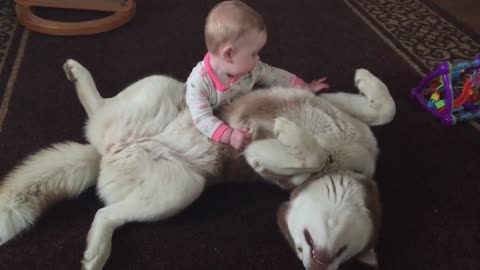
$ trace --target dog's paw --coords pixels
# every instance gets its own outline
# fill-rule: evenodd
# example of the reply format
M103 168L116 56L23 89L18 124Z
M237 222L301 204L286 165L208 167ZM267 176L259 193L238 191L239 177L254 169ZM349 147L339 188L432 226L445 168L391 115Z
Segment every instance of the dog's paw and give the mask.
M84 253L82 260L82 270L101 270L104 266L110 255L110 242L106 241L98 244L100 245L93 246L89 246Z
M363 82L367 82L371 80L373 76L373 74L371 74L371 72L366 69L362 68L355 70L355 78L354 76L355 86L359 88L359 84Z
M291 146L297 141L299 136L298 135L296 131L297 131L298 127L297 125L286 118L282 117L279 117L274 120L274 128L273 130L274 134L281 143L287 146Z
M375 125L384 124L390 122L394 118L396 111L396 106L394 101L387 87L381 80L365 69L357 69L355 76L355 84L359 90L360 94L364 95L369 101L372 108L376 110L379 116L379 120L371 122L370 125Z
M261 165L259 161L255 158L250 156L246 156L246 160L249 165L258 173L263 173L265 171L265 167Z
M290 131L295 128L296 128L296 125L285 117L279 117L274 119L274 134L276 137L289 135L288 134L289 132Z
M76 61L72 59L68 59L63 65L63 69L66 75L67 79L73 82L76 82L80 80L89 78L90 74L81 64Z
M101 270L104 266L110 255L111 251L111 238L110 229L107 229L101 225L105 218L97 212L92 226L88 234L87 239L87 247L83 255L82 262L82 269L87 270Z
M372 103L377 102L375 103L380 103L384 101L384 99L390 96L388 89L382 81L366 69L357 69L355 75L355 85L358 89L360 93L368 98Z
M274 122L274 129L273 131L279 142L289 148L289 153L290 153L296 156L300 159L304 159L304 151L302 148L303 144L304 143L300 141L303 137L298 126L291 121L283 117L277 117Z
M79 63L74 60L70 59L68 59L63 65L63 69L68 80L74 82L77 80L75 76L75 66Z

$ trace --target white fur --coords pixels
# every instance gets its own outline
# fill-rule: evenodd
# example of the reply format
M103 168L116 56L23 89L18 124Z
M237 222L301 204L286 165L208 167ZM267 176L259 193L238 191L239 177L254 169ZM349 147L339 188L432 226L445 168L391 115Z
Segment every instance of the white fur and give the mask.
M266 170L282 175L290 175L295 176L304 173L322 171L329 156L324 149L317 141L314 136L311 135L291 121L284 117L277 117L274 120L273 132L276 137L271 139L258 140L251 144L245 151L245 156L250 165L259 172Z
M56 144L29 157L5 178L0 188L0 244L4 243L25 229L31 226L48 205L60 199L75 197L94 184L98 175L100 157L94 148L90 145L83 145L72 142L61 144Z
M369 126L389 123L395 114L395 104L386 86L381 81L366 70L360 68L355 75L355 81L361 95L341 93L323 94L318 98L311 96L307 93L299 92L294 89L276 89L270 90L273 97L279 100L275 102L288 103L292 97L297 98L302 97L305 101L272 115L281 114L274 121L273 131L276 138L254 141L246 148L245 155L250 165L261 175L265 170L276 174L293 176L290 182L302 183L301 179L306 179L309 173L321 170L325 172L346 169L364 174L370 177L374 175L376 160L379 151L376 140ZM266 95L260 91L250 94L252 100L258 95ZM249 122L254 122L253 126L266 125L255 123L256 119L253 115ZM237 110L231 118L236 120L237 114L242 114L242 110ZM261 122L265 116L261 114Z
M0 195L0 220L5 224L0 231L3 243L32 223L41 214L35 202L42 197L57 198L60 191L67 197L75 196L93 182L98 173L97 192L107 206L97 211L87 238L87 247L82 260L82 267L87 270L102 269L110 254L112 236L116 228L128 222L166 219L184 209L198 197L208 183L206 176L217 175L226 156L233 156L231 150L222 145L213 143L193 127L189 112L185 109L183 84L166 76L151 76L134 83L113 98L105 99L100 96L90 73L74 60L68 60L64 67L67 77L74 82L78 96L89 117L85 135L92 146L82 146L71 143L33 155L31 161L17 168L4 182ZM373 232L372 223L363 211L364 193L358 192L353 175L349 179L352 184L339 189L336 197L325 196L325 177L335 177L339 169L356 171L372 176L378 151L376 141L367 124L389 123L394 113L394 104L385 86L365 69L356 73L356 81L360 91L366 95L326 94L319 98L307 93L289 89L278 89L258 94L272 100L278 99L299 104L296 108L281 109L277 118L258 119L256 114L247 120L253 127L270 129L274 137L254 141L246 151L247 160L278 174L292 177L291 181L296 187L310 178L313 183L291 202L288 219L289 232L298 243L302 242L299 232L305 227L311 228L315 240L332 249L343 243L348 243L352 249L327 270L335 270L337 265L363 248ZM37 178L52 184L36 193L28 194L29 187L37 182ZM12 203L23 193L30 204ZM248 99L243 99L235 109L249 103ZM308 256L300 256L308 267ZM232 119L231 126L240 124ZM335 180L332 185L339 185Z
M337 269L340 263L349 259L363 250L372 237L373 231L369 210L365 204L365 192L354 177L346 173L338 173L329 175L313 182L291 202L291 209L286 217L290 232L297 248L297 254L307 269L315 269L311 254L312 250L306 241L303 230L308 230L313 237L315 248L325 250L333 256L343 247L347 247L340 256L336 257L324 270L330 270ZM299 248L303 251L298 252Z

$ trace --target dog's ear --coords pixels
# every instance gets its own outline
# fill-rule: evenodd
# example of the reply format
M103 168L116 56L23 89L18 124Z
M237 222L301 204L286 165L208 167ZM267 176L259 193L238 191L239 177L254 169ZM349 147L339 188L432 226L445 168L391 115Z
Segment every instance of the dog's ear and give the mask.
M289 202L285 202L280 205L280 206L277 211L277 223L279 227L281 232L292 248L295 252L295 244L290 232L288 228L287 218L288 212L290 208L290 204Z
M378 262L377 258L376 253L372 247L370 250L369 250L364 254L357 258L358 262L359 262L366 265L367 266L371 269L378 269Z
M359 178L359 183L362 184L366 194L366 205L369 211L374 227L372 238L369 247L372 248L376 242L378 237L381 225L382 215L382 209L380 201L380 197L378 187L375 180L368 178Z

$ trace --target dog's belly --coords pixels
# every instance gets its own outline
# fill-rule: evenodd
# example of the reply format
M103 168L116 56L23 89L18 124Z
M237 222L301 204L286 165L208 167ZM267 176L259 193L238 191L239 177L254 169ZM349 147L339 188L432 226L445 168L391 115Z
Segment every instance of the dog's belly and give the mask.
M162 183L165 179L164 175L175 170L203 176L216 175L221 167L221 160L219 160L219 145L212 142L205 136L195 129L188 111L184 111L169 123L156 123L166 126L159 131L154 121L146 121L139 123L134 123L117 118L112 120L107 117L94 118L88 127L98 129L88 131L102 157L100 174L97 189L102 199L109 204L119 201L136 192L141 196L145 196L145 192L156 190L161 193L161 186L167 187L169 183Z

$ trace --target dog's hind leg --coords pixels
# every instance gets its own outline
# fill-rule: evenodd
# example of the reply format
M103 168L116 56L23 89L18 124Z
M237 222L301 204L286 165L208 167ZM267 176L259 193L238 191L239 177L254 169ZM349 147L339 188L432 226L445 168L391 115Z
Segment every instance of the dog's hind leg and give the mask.
M83 255L82 264L84 270L95 270L102 269L110 254L112 237L115 229L129 222L145 222L159 220L164 220L176 214L188 206L197 199L204 189L205 185L204 177L195 172L185 164L181 164L179 160L175 162L168 160L162 159L149 163L143 160L131 165L136 165L137 179L131 179L127 172L119 177L119 168L115 166L101 168L107 171L100 175L99 186L99 193L104 196L117 195L112 187L117 184L126 190L124 198L116 201L97 211L87 238L87 248ZM121 161L117 166L122 166L125 160ZM106 201L113 201L112 197ZM101 186L103 181L106 186ZM129 172L133 169L129 168Z
M329 101L337 107L353 116L370 125L381 125L386 124L393 120L396 110L395 103L386 86L382 81L365 69L357 69L355 76L355 84L361 94L335 93L328 93L320 95L319 98L327 99Z
M93 78L89 71L76 61L71 59L68 59L63 66L64 71L68 79L74 83L76 90L78 96L82 105L86 111L89 118L93 115L96 110L103 105L104 99L100 96Z

